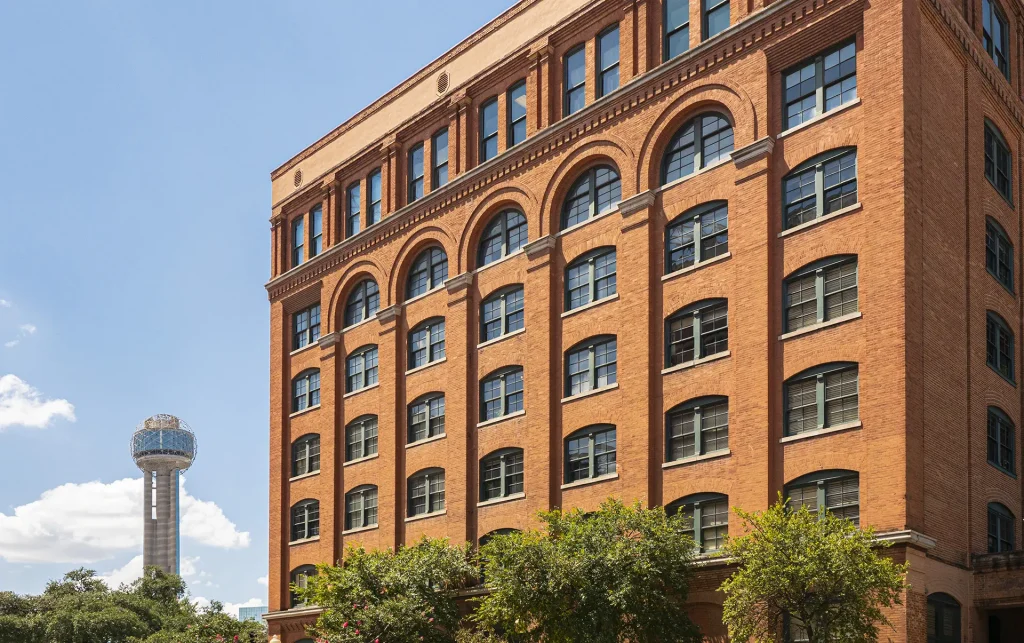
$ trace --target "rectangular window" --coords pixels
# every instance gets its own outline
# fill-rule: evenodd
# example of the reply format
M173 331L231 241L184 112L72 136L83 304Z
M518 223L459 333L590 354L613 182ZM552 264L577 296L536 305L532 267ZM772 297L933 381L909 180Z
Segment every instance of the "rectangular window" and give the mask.
M360 193L360 187L359 183L355 183L347 188L346 195L346 224L347 236L352 236L356 234L360 231L361 216Z
M785 436L791 436L811 431L852 423L859 419L859 384L857 367L844 367L840 366L787 382L785 386Z
M484 104L480 109L480 164L498 155L498 102L495 97Z
M856 70L856 41L850 41L803 62L783 73L783 83L785 108L783 130L789 129L856 99L857 95Z
M300 265L304 260L304 246L305 242L304 221L301 216L293 221L292 226L292 267Z
M382 182L381 171L378 169L371 173L368 178L369 194L369 201L367 219L367 225L370 226L380 221L382 214Z
M597 85L598 97L604 96L618 89L620 81L620 72L619 68L620 58L620 45L619 28L617 24L599 35L597 41L597 67L599 71L599 76Z
M564 116L568 116L584 108L586 103L586 62L585 47L581 45L564 56L564 75L565 93L563 110Z
M989 463L1011 474L1015 474L1015 427L1006 415L993 407L989 407L987 424L988 434L987 455Z
M566 482L570 482L613 474L616 470L616 432L614 428L604 428L604 429L589 431L585 429L566 442Z
M524 325L523 289L519 287L488 299L483 303L481 311L482 333L481 341L484 342L495 339L509 333L522 329Z
M671 462L685 458L717 452L728 448L728 401L713 401L686 407L681 410L670 412L667 419L668 427L667 461Z
M1012 162L1009 149L1003 138L992 125L986 122L985 127L985 176L1003 197L1012 204L1013 200L1011 175L1012 169Z
M669 60L689 50L689 0L664 0L664 28L665 32L664 51L664 61Z
M1004 76L1009 80L1009 34L1008 23L1001 9L994 0L983 0L982 4L983 22L983 42L986 51Z
M1014 290L1013 280L1014 266L1013 247L1009 239L998 225L989 219L986 224L986 267L992 276L1010 291Z
M613 385L617 382L617 341L612 339L598 341L573 350L568 354L566 363L567 373L567 396L577 395L588 391Z
M350 356L346 364L346 387L348 392L359 390L378 383L378 349L373 347Z
M443 435L445 431L445 399L442 395L421 400L412 404L410 408L409 429L409 444L414 443L432 437Z
M320 305L317 304L293 314L293 350L297 350L313 343L317 342L320 336Z
M666 275L671 273L728 253L728 209L726 203L703 209L692 217L688 216L671 224L667 232L668 255L666 265ZM699 239L695 238L695 231L699 231Z
M703 24L703 40L706 40L729 28L730 18L730 0L702 0Z
M432 189L436 189L445 185L448 181L448 163L449 159L448 140L448 130L444 129L433 136L432 141Z
M377 454L378 450L378 420L374 417L354 422L346 428L346 447L346 462Z
M684 310L670 318L668 322L668 344L667 367L683 364L728 351L728 307L727 302L722 301L717 303Z
M409 480L409 517L438 512L445 510L445 476L443 470L435 470L431 472L416 476Z
M520 81L512 86L507 92L508 120L507 144L510 148L526 140L527 133L527 87L525 81Z
M786 495L790 501L789 505L794 511L805 506L809 512L816 513L820 507L839 517L850 520L854 525L859 525L859 477L855 475L846 477L817 480L803 484L792 485L786 489Z
M424 147L422 143L413 147L408 153L408 197L407 202L411 203L420 198L424 195Z
M1004 507L996 503L989 503L988 508L988 553L997 553L1013 551L1015 547L1015 541L1014 526L1015 520L1011 513Z
M314 257L320 254L323 250L322 227L322 206L318 205L310 212L312 238L311 236L310 258Z
M784 205L784 228L789 229L825 216L856 204L858 198L856 150L843 150L826 153L807 162L785 177L783 181Z
M1015 381L1014 354L1014 346L1013 334L1003 321L992 313L988 313L986 331L987 339L987 364L1011 383Z
M784 306L785 330L790 332L849 315L858 311L858 275L856 258L826 263L803 271L787 280L785 289Z

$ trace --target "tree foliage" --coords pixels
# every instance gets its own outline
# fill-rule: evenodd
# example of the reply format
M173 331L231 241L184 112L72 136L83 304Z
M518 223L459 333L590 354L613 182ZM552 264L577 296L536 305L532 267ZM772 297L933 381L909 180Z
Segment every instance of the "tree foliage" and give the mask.
M413 546L392 550L367 551L361 548L348 549L343 566L319 566L317 575L309 578L306 589L296 588L301 600L325 609L310 632L319 639L333 643L452 643L461 619L455 599L459 592L477 581L478 571L472 564L469 546L452 546L446 540L424 538Z
M765 512L752 513L736 510L744 522L746 535L728 541L723 554L737 559L740 568L720 586L726 596L723 613L732 640L744 641L752 638L765 643L780 642L787 615L802 622L810 643L866 642L878 640L878 625L891 626L882 609L902 604L907 564L897 564L877 551L886 544L875 540L872 529L861 530L849 521L824 510L813 514L804 507L794 511L788 508L780 496L779 501Z
M540 514L543 530L495 536L481 550L489 594L482 598L474 619L488 632L504 634L508 639L522 642L571 643L586 641L593 643L686 643L700 640L699 632L684 611L695 547L680 516L668 517L662 508L642 509L638 503L630 507L610 498L594 513L552 511Z
M214 643L220 641L250 643L250 632L258 642L267 639L262 624L250 622L242 623L224 613L219 602L199 610L188 598L184 582L177 575L168 575L155 568L147 568L143 576L130 585L111 590L90 570L80 569L67 573L60 581L51 581L40 596L21 596L8 592L0 592L0 643Z

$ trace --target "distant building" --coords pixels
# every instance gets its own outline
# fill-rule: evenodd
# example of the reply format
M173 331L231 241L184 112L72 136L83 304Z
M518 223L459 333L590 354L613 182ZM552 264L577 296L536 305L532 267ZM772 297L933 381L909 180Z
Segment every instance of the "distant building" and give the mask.
M254 607L243 607L239 608L238 621L263 621L263 615L268 612L267 606L256 606Z

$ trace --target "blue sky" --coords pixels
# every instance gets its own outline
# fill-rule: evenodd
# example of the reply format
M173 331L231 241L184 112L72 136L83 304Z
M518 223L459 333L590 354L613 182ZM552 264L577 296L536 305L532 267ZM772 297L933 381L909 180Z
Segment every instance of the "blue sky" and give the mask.
M234 603L267 598L259 579L267 574L268 306L264 285L269 273L270 171L513 4L512 0L277 2L4 2L0 9L0 590L39 593L46 581L82 564L117 579L128 578L141 545L141 507L135 506L139 474L128 454L133 427L152 413L174 413L189 422L198 434L199 457L186 478L188 527L181 542L193 595Z

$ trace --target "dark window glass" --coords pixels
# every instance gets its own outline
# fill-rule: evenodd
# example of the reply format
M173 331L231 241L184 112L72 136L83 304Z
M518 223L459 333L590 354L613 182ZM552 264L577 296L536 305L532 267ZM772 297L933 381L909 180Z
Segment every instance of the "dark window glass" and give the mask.
M669 412L666 420L667 434L667 445L666 454L668 462L709 454L728 449L728 401L724 398L712 398L698 402L687 403Z
M790 436L854 422L859 419L859 396L858 369L856 365L838 364L820 367L807 374L798 375L785 383L785 435Z
M986 51L996 64L1002 74L1009 80L1009 32L1008 23L999 5L993 0L982 0L983 26L983 42Z
M353 421L346 428L346 462L378 454L378 421L376 416L368 416Z
M667 322L667 353L666 366L670 367L694 361L728 351L728 306L726 301L715 300L691 305L669 318Z
M380 299L378 286L374 280L368 279L359 283L350 295L346 303L344 324L348 327L370 318L378 312Z
M292 519L291 524L291 540L296 541L314 537L319 535L319 503L315 500L306 500L296 504L292 507L291 514Z
M522 286L518 286L512 289L495 294L485 300L481 307L481 342L489 341L518 330L524 328L524 291Z
M320 405L320 374L318 370L309 370L302 373L292 380L293 399L292 408L292 412L297 412Z
M293 570L290 576L290 584L303 589L307 587L307 581L308 577L315 576L317 572L315 566L311 565L304 565ZM303 607L305 604L300 601L296 592L293 590L290 591L290 600L289 605L293 608Z
M1007 415L995 407L988 407L987 433L988 431L987 450L988 462L1001 469L1011 474L1015 473L1015 429L1014 425Z
M834 258L824 260L798 272L786 280L784 291L784 308L785 330L790 332L858 312L858 275L856 258Z
M572 310L616 294L616 253L614 249L602 249L575 260L567 267L566 276L566 310Z
M435 319L421 324L410 333L409 340L409 359L408 368L412 369L445 359L445 321L441 319Z
M783 74L783 86L785 97L784 129L789 129L842 105L854 101L857 96L856 71L856 43L850 41L803 62Z
M408 440L410 444L433 437L445 434L445 399L443 394L434 394L422 398L412 403L409 407L409 431Z
M309 435L301 438L293 443L292 452L292 477L320 471L320 439L319 435Z
M929 595L927 599L927 643L961 643L961 607L954 599L946 594L939 593Z
M582 429L573 434L566 442L566 482L570 483L575 481L609 475L616 472L616 428L609 426L595 426Z
M697 494L671 504L665 510L670 515L681 514L683 518L683 525L697 546L699 552L713 552L720 549L728 536L728 524L729 508L727 496L716 494Z
M304 260L305 235L304 228L304 221L301 216L293 221L292 226L292 267L300 265Z
M986 122L985 127L985 176L1003 197L1012 203L1012 162L1009 148L1002 136L990 123Z
M523 410L523 370L520 366L494 374L481 381L481 421L491 420L518 412Z
M664 60L669 60L689 50L689 0L664 0L664 23L665 27Z
M482 163L498 155L498 102L496 97L484 103L480 110L480 162Z
M600 34L597 39L597 67L599 75L597 86L597 96L602 97L618 89L620 81L619 65L620 61L620 45L619 26L615 25Z
M827 152L803 164L784 178L783 182L784 204L784 227L788 229L794 227L856 204L858 196L857 188L856 149L845 149Z
M720 202L697 207L681 215L668 226L666 233L667 252L666 263L666 275L671 273L728 253L728 208L726 202Z
M729 0L702 0L703 24L703 39L706 40L716 35L729 27L730 19L730 13Z
M436 189L445 185L448 181L448 161L449 157L448 144L448 130L444 129L434 135L432 139L432 189Z
M526 82L520 81L511 87L507 92L508 118L507 146L511 147L523 142L527 135L527 105Z
M382 212L382 195L381 170L376 170L368 176L369 194L369 202L367 220L367 225L373 225L381 220Z
M413 264L407 284L407 299L420 295L439 287L448 279L448 263L446 254L441 248L433 247L422 252Z
M729 157L733 149L733 128L724 115L716 113L707 113L698 116L685 123L669 142L662 163L662 184L667 184Z
M1015 536L1014 529L1016 520L1011 512L1003 505L999 503L988 503L988 553L999 553L1013 551L1015 547Z
M564 107L564 116L568 116L582 109L586 103L586 80L585 47L581 45L567 53L564 59L565 88Z
M345 517L345 530L351 530L376 526L378 519L378 491L376 486L365 486L350 491L345 497L346 508Z
M808 476L786 486L786 493L790 505L794 510L804 506L811 512L816 512L822 508L859 526L859 475L851 472L824 472L821 474Z
M1013 282L1014 268L1013 246L1008 237L1000 226L990 219L986 223L986 268L999 282L1012 292L1014 288Z
M988 312L987 317L986 333L987 337L987 364L1005 378L1011 382L1015 381L1014 354L1014 340L1013 335L1006 323L996 313Z
M297 350L318 341L320 336L320 305L316 304L300 311L293 315L293 350Z
M424 147L421 142L408 151L408 183L407 202L411 203L420 198L424 195Z
M350 236L357 234L360 230L361 219L360 190L360 185L356 183L347 188L347 211L346 215L347 225L347 235Z
M378 350L375 345L358 350L348 357L346 364L346 392L353 392L378 383Z
M409 478L408 485L408 516L410 517L443 511L445 507L445 472L440 469L432 469Z
M320 254L323 250L322 207L318 205L310 212L311 228L311 234L310 257L314 257Z
M511 449L484 458L481 462L480 478L481 482L481 502L523 493L523 451L519 449Z
M617 381L617 342L615 337L599 337L586 342L570 350L566 356L566 396L570 397L596 389L614 385Z
M621 183L618 173L609 166L599 166L586 172L570 189L563 206L562 221L563 229L576 225L614 208L621 200Z
M512 253L524 246L528 242L527 220L518 210L503 210L492 219L485 229L480 243L479 260L479 265L484 266Z

